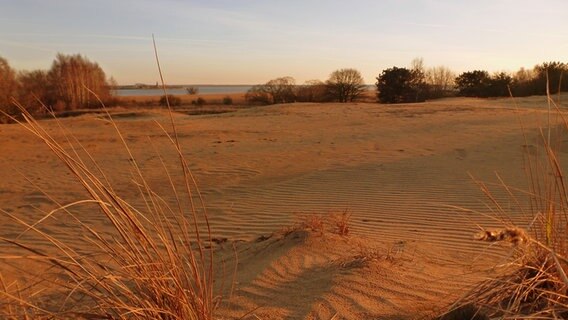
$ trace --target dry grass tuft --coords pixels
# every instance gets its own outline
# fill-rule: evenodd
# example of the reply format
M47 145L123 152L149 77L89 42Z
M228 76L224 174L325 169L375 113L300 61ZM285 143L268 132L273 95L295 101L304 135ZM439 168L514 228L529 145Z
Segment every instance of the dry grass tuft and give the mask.
M540 245L533 239L528 247L524 248L518 252L517 260L509 266L508 270L502 275L482 283L464 297L462 301L471 301L492 317L499 317L505 319L566 319L568 315L568 280L565 273L568 266L565 258Z
M514 227L510 227L497 230L483 230L478 233L474 235L474 239L479 241L494 242L506 242L510 243L515 246L517 246L528 242L529 239L526 233L523 229Z
M310 214L312 215L308 215L304 216L303 220L300 224L300 228L303 229L308 229L312 231L313 232L317 232L321 234L325 231L325 220L323 216L322 215L314 214Z
M507 227L497 230L483 230L473 237L479 241L510 243L512 247L511 261L499 269L496 277L483 282L477 286L455 304L453 309L472 304L491 318L508 319L568 319L568 242L568 196L559 153L562 134L568 133L568 124L564 112L549 96L549 107L556 107L556 119L561 125L553 126L552 114L548 114L548 130L541 130L539 146L537 152L525 154L525 165L529 182L529 191L524 192L528 197L530 210L526 212L531 222L526 228L519 228L503 222ZM485 185L480 183L482 188L495 207L497 212L505 217L507 213ZM502 187L506 190L516 204L521 204L509 187L503 183ZM523 206L519 205L521 212Z
M348 236L350 229L350 221L352 214L349 210L344 210L343 212L339 213L330 212L325 214L318 214L314 213L304 214L300 214L297 216L298 220L293 226L286 228L285 233L300 230L309 230L313 232L316 232L322 235L326 232L330 232L338 234L342 236Z
M141 205L136 206L123 198L110 182L113 173L106 173L77 139L55 118L62 139L56 140L51 133L20 106L25 121L19 124L47 145L84 189L88 197L70 204L55 203L57 208L31 223L10 212L0 211L22 227L20 236L12 239L0 238L2 242L21 249L25 254L0 258L32 261L38 269L46 271L35 284L29 278L24 289L17 283L0 282L0 319L56 319L212 319L214 310L221 299L213 293L213 280L214 264L210 230L204 203L179 143L174 122L172 117L170 132L160 125L177 156L179 172L171 172L160 154L164 172L164 185L170 186L171 196L166 198L154 192L145 178L142 169L133 156L121 131L107 111L107 116L131 161L131 188L137 190ZM87 224L74 210L74 206L91 206L91 214L104 216L105 226ZM49 233L40 226L45 220L56 216L68 225ZM81 237L67 242L71 225L74 232L80 229ZM55 294L43 294L42 287ZM48 244L39 246L35 240ZM21 269L22 276L28 271Z

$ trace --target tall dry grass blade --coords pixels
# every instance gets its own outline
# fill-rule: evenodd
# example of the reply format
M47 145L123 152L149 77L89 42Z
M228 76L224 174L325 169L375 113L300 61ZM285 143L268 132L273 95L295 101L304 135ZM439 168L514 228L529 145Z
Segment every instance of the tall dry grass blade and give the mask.
M510 241L516 244L512 249L515 256L508 268L501 271L496 277L481 283L460 300L465 303L473 303L493 318L506 319L568 319L568 279L566 272L568 265L567 254L568 232L568 198L563 172L563 163L560 158L561 130L551 130L559 120L568 128L565 116L550 95L550 90L547 83L547 100L548 104L546 130L541 129L536 136L541 140L537 145L537 152L524 154L526 174L529 181L529 190L521 193L527 196L530 207L528 214L530 221L529 227L530 233L519 233L516 227L512 228L505 223L505 229L490 231L484 230L477 236L478 240L494 242L499 241ZM513 191L518 192L509 186L498 176L501 186L520 209L523 207ZM506 213L492 192L482 184L482 189L498 212ZM528 134L521 123L525 145L529 145ZM557 110L556 117L552 117L552 106Z
M205 223L207 236L211 240L211 232L203 199L182 152L171 112L170 117L175 136L164 133L173 145L183 172L182 178L190 204L186 209L177 192L173 178L160 155L167 179L172 188L178 212L173 211L168 200L154 192L145 178L141 166L135 161L131 161L136 178L132 182L144 204L139 208L122 198L109 181L108 176L78 139L56 120L64 140L63 144L58 141L21 106L24 121L19 122L26 130L40 139L72 174L90 197L63 205L56 202L58 207L44 214L30 224L11 213L2 212L24 228L23 234L32 234L51 246L51 251L38 250L26 243L26 239L0 239L29 253L19 258L38 258L47 263L58 272L56 281L49 282L63 291L62 300L50 303L47 310L27 301L21 315L31 308L43 315L51 317L65 317L72 314L90 318L191 319L212 319L217 300L213 293L213 247L206 249L199 228L201 222ZM79 230L84 231L80 239L86 244L84 249L62 240L68 235L66 230L61 230L62 239L39 228L54 214L66 214ZM102 215L107 221L109 229L102 230L82 220L72 211L79 206L96 205L97 210L93 213ZM103 104L104 109L126 153L134 160L133 154L113 117ZM201 212L193 202L192 186L196 189L196 193L202 206ZM14 305L22 305L16 295L2 295ZM189 230L193 224L193 238Z

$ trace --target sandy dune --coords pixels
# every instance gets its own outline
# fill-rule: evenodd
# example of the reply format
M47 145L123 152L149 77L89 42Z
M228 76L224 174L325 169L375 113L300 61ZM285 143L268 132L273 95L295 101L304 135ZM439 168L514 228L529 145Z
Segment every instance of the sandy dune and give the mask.
M229 239L218 249L229 267L234 260L231 243L236 243L239 261L235 290L220 308L219 317L238 318L248 313L249 319L363 319L367 318L403 319L427 316L460 294L468 285L485 277L484 268L505 259L506 249L487 247L471 240L479 226L489 227L503 224L487 216L494 209L469 175L488 183L499 183L495 171L510 186L526 189L522 153L536 149L539 127L546 123L545 98L528 98L521 101L518 110L507 100L451 99L412 105L344 104L294 104L252 108L226 114L197 116L174 115L182 147L204 196L215 239ZM17 125L0 125L0 208L33 222L55 206L38 188L63 205L81 199L85 195L44 144ZM169 168L176 168L175 153L156 122L168 125L168 114L160 111L143 111L113 116L154 191L167 195L168 188L160 162L160 156ZM142 204L135 191L129 188L132 158L124 151L110 123L103 116L86 115L62 119L62 123L91 154L108 174L116 189L135 205ZM317 214L324 217L347 210L352 213L350 236L342 237L333 233L333 225L329 219L324 233L302 230L288 231L306 215ZM526 199L520 198L519 205L501 188L495 187L493 192L511 219L519 223L526 222ZM85 221L104 230L106 222L88 206L79 206L75 209ZM0 237L13 238L20 234L22 227L0 214ZM42 224L42 228L56 232L67 224L55 216ZM57 130L57 121L45 120L43 124L58 138L64 138ZM18 276L9 265L0 265L0 273L7 278ZM60 236L72 243L79 238L70 230ZM16 249L0 243L0 253L17 253ZM524 140L519 121L523 123L528 139Z

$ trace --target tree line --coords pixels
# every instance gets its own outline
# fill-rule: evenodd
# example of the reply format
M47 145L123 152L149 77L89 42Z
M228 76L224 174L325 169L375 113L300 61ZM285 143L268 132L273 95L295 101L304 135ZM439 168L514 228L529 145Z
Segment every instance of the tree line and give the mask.
M9 115L14 116L20 113L14 102L18 103L26 108L30 113L35 114L50 110L55 111L72 110L82 108L100 107L99 98L104 102L108 102L112 100L111 89L112 79L107 79L106 75L102 68L96 63L79 54L71 55L57 54L49 70L17 71L10 67L7 60L0 56L0 110ZM7 117L1 114L0 122L7 122Z
M331 73L326 83L319 80L311 80L302 85L296 85L295 79L291 77L282 77L271 80L261 85L256 85L249 89L245 96L246 100L252 104L269 104L299 102L328 102L332 101L345 102L351 102L361 97L366 92L366 86L363 78L360 72L354 69L347 68L337 70Z
M562 81L563 75L568 74L568 64L560 62L548 62L537 65L532 69L521 69L514 73L499 72L492 74L483 70L466 71L458 75L445 66L426 68L421 57L412 61L409 67L393 67L383 70L376 80L377 101L383 103L399 103L420 102L430 99L453 96L486 97L544 95L548 92L552 94L562 91L568 91L568 80ZM101 106L99 99L106 103L112 102L111 88L116 85L112 79L107 79L105 72L98 64L79 54L71 55L57 54L49 70L17 71L10 67L7 60L0 56L0 110L9 115L17 115L19 112L13 101L17 101L31 113L36 114L46 110L58 111L97 107ZM244 95L249 104L269 104L299 102L350 102L358 100L368 92L361 73L357 69L347 68L333 71L326 81L312 80L298 86L293 77L282 77L270 80L264 84L254 86ZM0 122L4 122L8 119L0 113Z
M544 95L548 92L554 94L563 91L568 91L568 81L562 81L563 75L568 75L568 64L560 62L547 62L537 65L531 70L522 68L514 73L498 72L491 75L487 71L478 70L463 72L457 76L448 68L441 66L425 70L422 59L414 59L410 68L402 68L394 67L384 70L377 79L377 97L379 102L387 103L418 102L448 96L485 97L503 97L511 95L516 96Z
M563 76L568 74L568 64L560 62L546 62L535 66L531 71L523 68L512 74L502 72L491 75L486 71L482 70L478 70L462 73L456 80L456 86L459 95L464 96L487 97L495 97L512 95L517 96L544 95L548 92L554 94L563 91L568 91L568 81L562 81Z
M540 64L529 70L522 68L515 73L498 72L491 75L486 71L480 70L468 71L457 75L447 67L441 66L425 68L422 58L412 60L410 67L393 67L383 70L376 80L377 101L383 103L404 103L421 102L432 99L455 96L478 97L502 97L511 95L516 96L543 95L548 91L552 94L562 91L568 91L568 79L562 81L563 75L568 74L568 64L559 62L548 62ZM253 104L268 104L298 102L350 102L359 99L367 90L360 72L355 69L342 69L332 72L327 81L311 80L302 85L297 85L292 77L284 77L271 80L264 84L252 87L246 94L246 100Z

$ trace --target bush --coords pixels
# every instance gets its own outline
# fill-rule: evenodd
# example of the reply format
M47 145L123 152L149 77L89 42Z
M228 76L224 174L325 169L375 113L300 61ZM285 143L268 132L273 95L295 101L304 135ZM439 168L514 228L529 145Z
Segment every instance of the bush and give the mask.
M291 77L281 77L269 81L263 85L257 85L248 90L244 98L251 104L261 104L266 105L266 104L289 103L296 101L295 86L295 80Z
M328 100L328 94L326 84L321 81L317 80L306 81L304 85L298 87L296 96L298 101L303 102L323 102Z
M206 104L206 100L204 98L200 97L196 98L198 99L192 101L191 103L194 105L201 106Z
M54 98L53 86L49 82L47 71L39 70L35 70L30 72L26 71L20 72L18 74L18 79L20 86L18 96L18 100L32 115L42 111L42 104L49 106L55 104Z
M233 101L231 97L227 96L225 96L222 101L223 105L232 105L233 103Z
M180 106L182 103L181 98L178 97L173 95L165 95L160 97L159 104L161 106L167 106L169 101L169 105L173 107L174 106Z
M264 85L256 85L249 89L245 95L245 97L246 101L250 104L259 105L267 105L272 103L272 100L270 95L267 91Z
M383 71L380 76L376 78L377 80L376 86L377 86L378 93L377 97L379 102L384 103L397 103L420 102L425 100L426 94L426 85L423 81L423 75L417 73L405 68L392 67Z
M476 71L464 72L455 79L456 87L459 91L459 95L473 97L491 97L508 96L509 92L508 88L511 84L513 80L509 75L503 72L496 74L491 77L487 71L474 70Z
M455 81L460 96L475 97L481 97L485 96L484 92L488 86L490 79L489 75L487 71L475 70L476 71L464 72L457 77Z

